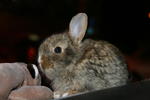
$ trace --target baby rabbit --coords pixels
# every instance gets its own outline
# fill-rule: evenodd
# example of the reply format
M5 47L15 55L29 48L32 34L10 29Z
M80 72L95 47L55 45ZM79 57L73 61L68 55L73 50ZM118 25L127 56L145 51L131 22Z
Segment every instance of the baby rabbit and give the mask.
M105 41L96 41L89 39L87 39L83 41L82 40L86 32L88 20L87 15L84 13L80 13L78 14L72 18L69 27L69 31L62 33L53 35L49 37L41 44L39 48L39 52L38 61L41 69L52 82L52 87L54 91L54 98L64 97L65 96L77 93L90 91L97 90L114 87L124 85L127 83L128 79L128 75L127 66L124 59L122 55L116 47L109 43Z

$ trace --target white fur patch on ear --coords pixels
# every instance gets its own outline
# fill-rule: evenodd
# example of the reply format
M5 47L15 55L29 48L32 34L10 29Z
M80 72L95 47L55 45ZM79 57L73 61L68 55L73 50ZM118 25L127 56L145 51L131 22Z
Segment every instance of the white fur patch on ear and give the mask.
M38 67L37 69L36 65L32 64L35 72L35 78L37 78L39 74Z
M72 41L76 43L80 43L80 42L83 38L86 32L87 27L88 19L87 15L84 13L80 13L78 14L72 18L70 23L69 30L69 36L71 37Z
M71 28L72 26L73 28L71 32L73 37L77 38L81 30L81 28L80 30L81 26L80 23L76 22L77 23L72 24Z

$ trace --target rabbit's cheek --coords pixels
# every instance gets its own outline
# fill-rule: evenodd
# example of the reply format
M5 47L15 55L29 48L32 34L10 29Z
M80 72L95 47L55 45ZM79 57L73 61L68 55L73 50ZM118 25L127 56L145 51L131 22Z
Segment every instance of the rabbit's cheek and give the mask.
M60 55L56 55L52 56L53 61L56 61L54 62L59 61L62 59L62 56Z
M46 69L53 68L54 65L47 57L43 56L41 58L41 67L45 70Z

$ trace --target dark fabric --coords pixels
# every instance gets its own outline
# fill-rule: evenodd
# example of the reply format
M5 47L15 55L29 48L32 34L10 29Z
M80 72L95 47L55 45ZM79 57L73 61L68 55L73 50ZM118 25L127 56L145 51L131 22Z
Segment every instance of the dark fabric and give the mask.
M85 93L70 97L62 99L59 100L150 100L150 81L141 81L143 82L132 83L125 86L117 87L104 90L89 92L91 93Z

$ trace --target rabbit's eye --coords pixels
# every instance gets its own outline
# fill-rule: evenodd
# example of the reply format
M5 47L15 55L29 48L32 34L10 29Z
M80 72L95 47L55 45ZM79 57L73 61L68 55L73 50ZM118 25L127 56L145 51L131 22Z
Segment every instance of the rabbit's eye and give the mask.
M60 47L56 47L54 50L55 53L61 53L62 52L62 48Z

